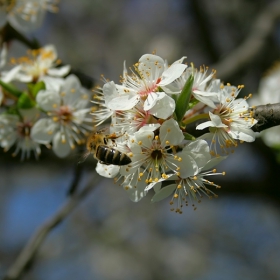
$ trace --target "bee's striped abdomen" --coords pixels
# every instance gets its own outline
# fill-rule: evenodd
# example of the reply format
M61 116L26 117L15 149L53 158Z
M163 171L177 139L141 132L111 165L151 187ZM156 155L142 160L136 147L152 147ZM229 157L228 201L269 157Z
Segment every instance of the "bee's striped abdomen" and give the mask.
M120 165L126 165L130 163L131 163L131 159L124 153L121 152L116 149L103 145L99 145L96 152L96 158L99 160L103 163L107 164Z

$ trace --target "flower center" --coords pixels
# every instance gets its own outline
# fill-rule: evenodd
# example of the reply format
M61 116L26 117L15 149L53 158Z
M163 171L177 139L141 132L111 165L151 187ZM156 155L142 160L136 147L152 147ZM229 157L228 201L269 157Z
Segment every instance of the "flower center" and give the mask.
M32 127L31 123L19 123L17 127L17 131L19 136L22 138L29 137L30 135L31 127Z
M155 160L161 160L162 158L162 151L160 150L153 150L151 154L151 158L153 158Z
M73 113L71 109L68 106L64 105L66 106L61 106L58 111L55 112L56 116L53 117L53 120L56 121L60 121L64 124L71 122L73 118Z

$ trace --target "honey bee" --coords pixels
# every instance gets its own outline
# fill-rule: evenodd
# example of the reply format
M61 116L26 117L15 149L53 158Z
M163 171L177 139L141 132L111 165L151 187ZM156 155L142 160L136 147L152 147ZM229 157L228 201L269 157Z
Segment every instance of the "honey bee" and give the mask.
M111 147L108 146L108 140L110 139L114 143L116 139L122 136L123 134L118 136L114 133L110 134L104 134L102 130L100 130L90 135L87 141L87 142L86 146L88 151L87 155L90 153L94 154L93 155L100 163L109 165L109 164L122 166L131 163L131 160L129 156L125 153L120 151L115 148Z

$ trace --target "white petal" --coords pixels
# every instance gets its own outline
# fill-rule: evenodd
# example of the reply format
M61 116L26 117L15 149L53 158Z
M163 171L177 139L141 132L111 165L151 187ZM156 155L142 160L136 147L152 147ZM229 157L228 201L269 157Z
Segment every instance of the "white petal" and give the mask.
M44 118L39 120L34 124L34 125L31 130L31 138L35 141L42 144L48 144L51 142L55 132L56 132L59 127L59 125L58 124L53 122L51 119Z
M193 176L197 174L199 169L194 159L186 153L182 152L183 153L178 153L178 156L182 158L182 160L181 161L176 163L179 168L180 166L180 178L184 178L185 179L191 176ZM206 162L205 163L206 165Z
M103 92L105 100L105 104L107 105L111 100L112 99L118 96L117 88L116 87L115 83L112 81L105 83L103 87Z
M155 194L151 200L151 202L157 202L162 200L168 197L169 196L176 190L177 186L176 184L172 184L170 185L169 185L163 188Z
M64 79L55 77L44 76L40 78L40 81L43 81L45 84L47 90L60 91L61 88L65 81Z
M56 108L61 105L61 99L58 92L51 90L41 90L37 95L36 100L38 104L43 110L48 111L52 111Z
M140 71L144 78L149 72L148 76L156 81L162 74L164 70L164 60L160 57L156 55L148 54L144 54L139 60L138 70Z
M188 56L183 56L183 57L173 63L172 65L175 64L182 64L183 62L187 57Z
M145 181L147 177L146 178L146 173L145 171L144 175L140 181L138 181L138 177L134 175L132 175L128 176L122 185L123 185L124 189L129 196L129 197L133 202L137 202L141 200L142 198L146 196L147 192L145 189L146 185ZM133 176L132 178L131 180L131 176Z
M214 127L222 128L223 127L228 127L227 125L223 124L221 119L218 115L214 114L211 112L209 112L209 115Z
M154 133L151 131L139 131L134 134L134 135L137 143L142 142L141 146L146 147L151 147L154 136Z
M66 65L58 68L52 68L48 69L47 74L48 72L48 75L59 77L62 77L69 73L69 72L71 68L71 66L70 65Z
M228 157L226 156L223 157L219 156L221 157L216 157L209 160L205 166L200 170L202 171L212 169L213 167L217 165L222 161Z
M214 102L218 102L218 93L212 92L207 92L196 90L194 90L193 93L194 97L198 100L212 108L216 109L216 106Z
M151 108L149 112L157 118L166 119L172 115L175 109L175 100L167 95L165 95L162 99L158 100L156 104Z
M173 119L169 119L163 123L160 129L160 135L159 133L160 140L164 143L169 140L169 144L167 145L177 145L181 143L184 139L184 136L177 122Z
M138 132L142 132L146 131L151 132L155 131L156 129L160 127L160 124L156 123L158 124L149 124L142 127L138 130Z
M30 1L16 1L18 2L17 6L14 7L14 11L10 13L9 12L8 19L9 23L16 29L21 31L24 32L29 32L34 30L40 27L43 21L45 14L45 9L44 9L37 4L38 9L37 7L34 11L35 4L31 6L29 4ZM17 12L17 8L20 11L22 12ZM24 14L25 16L21 15Z
M112 110L127 110L131 109L139 102L140 98L140 96L133 94L125 94L127 95L122 95L112 99L108 102L107 107Z
M182 74L187 67L187 65L183 64L172 64L167 70L163 72L162 77L162 79L158 85L161 86L165 86L171 83L182 75Z
M215 125L211 122L213 121L207 121L205 122L204 122L200 124L195 128L198 130L202 130L208 127L212 127Z
M144 103L144 106L143 107L145 111L147 111L151 109L158 101L165 97L166 94L163 92L151 92L148 96Z
M190 155L195 161L199 168L203 167L210 159L211 158L210 153L209 145L208 144L205 140L199 139L194 141L193 141L183 149L183 152L186 152L190 154Z
M256 134L252 129L248 128L237 127L231 126L229 131L228 132L228 133L232 138L243 141L247 142L251 142L255 141Z
M65 81L61 89L63 92L67 93L72 91L77 91L81 88L81 84L79 79L78 78L78 77L73 74L71 74L63 81Z
M10 70L10 71L3 73L2 74L1 80L6 83L8 83L15 79L19 72L22 68L22 67L23 66L19 65L15 67Z
M71 150L72 150L70 146L68 141L62 141L63 137L62 138L63 132L62 134L59 130L54 136L53 141L53 147L52 147L54 152L57 156L61 158L65 157L70 154Z
M96 168L97 173L102 176L108 178L113 178L118 174L120 167L115 165L108 165L102 164L98 162Z

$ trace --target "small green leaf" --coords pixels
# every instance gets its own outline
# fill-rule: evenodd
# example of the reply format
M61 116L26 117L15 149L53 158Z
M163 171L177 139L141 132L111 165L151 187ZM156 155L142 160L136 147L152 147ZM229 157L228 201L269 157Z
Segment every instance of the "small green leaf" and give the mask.
M187 109L190 109L194 107L195 105L199 103L199 100L198 100L194 98L193 97L189 103L189 108Z
M184 139L187 140L192 140L192 141L196 139L194 136L188 133L184 132L183 135L184 133Z
M29 83L28 86L29 90L34 98L35 98L40 90L42 90L46 89L45 84L43 81L39 81L39 82L35 84Z
M171 185L164 187L159 191L155 194L151 200L151 202L157 202L162 200L171 195L175 190L177 186L176 184L171 184Z
M35 107L36 103L37 102L33 101L27 93L22 93L19 98L17 104L17 108L20 109L27 109Z
M22 93L22 91L21 91L14 86L14 85L7 83L4 82L0 80L0 84L4 90L5 90L9 93L17 97L19 97Z
M181 93L177 99L175 111L177 118L177 119L180 123L189 107L189 103L192 93L192 89L194 78L193 74L192 76L191 74L184 86Z

